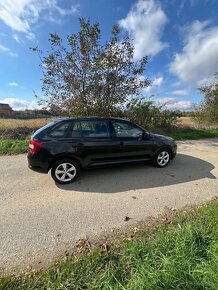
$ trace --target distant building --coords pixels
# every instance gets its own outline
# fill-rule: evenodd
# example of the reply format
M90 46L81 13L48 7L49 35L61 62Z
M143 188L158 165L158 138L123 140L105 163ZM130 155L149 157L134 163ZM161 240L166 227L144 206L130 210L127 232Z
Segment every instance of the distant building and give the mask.
M11 107L7 104L0 103L0 118L11 117L13 111Z

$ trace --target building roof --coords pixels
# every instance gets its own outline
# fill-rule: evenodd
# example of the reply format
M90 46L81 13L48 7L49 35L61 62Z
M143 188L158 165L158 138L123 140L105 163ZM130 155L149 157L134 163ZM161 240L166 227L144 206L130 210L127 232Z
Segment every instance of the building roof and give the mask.
M10 104L0 103L0 109L8 110L12 110L12 108L8 105Z

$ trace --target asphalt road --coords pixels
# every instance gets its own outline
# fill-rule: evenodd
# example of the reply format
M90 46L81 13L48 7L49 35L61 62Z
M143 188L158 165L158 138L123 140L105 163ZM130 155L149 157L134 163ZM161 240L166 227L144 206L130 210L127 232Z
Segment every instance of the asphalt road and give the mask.
M0 163L0 267L0 275L4 274L29 269L28 265L34 266L48 264L64 253L65 249L74 245L76 240L108 230L126 225L124 219L126 215L131 218L127 223L133 225L149 216L156 216L163 211L166 206L170 208L178 209L188 204L197 204L210 199L218 194L218 138L208 140L179 142L179 153L169 166L163 169L158 169L148 165L135 165L106 169L100 169L83 172L81 178L74 184L62 186L57 186L49 175L44 175L33 172L28 169L26 155L10 156L0 156Z

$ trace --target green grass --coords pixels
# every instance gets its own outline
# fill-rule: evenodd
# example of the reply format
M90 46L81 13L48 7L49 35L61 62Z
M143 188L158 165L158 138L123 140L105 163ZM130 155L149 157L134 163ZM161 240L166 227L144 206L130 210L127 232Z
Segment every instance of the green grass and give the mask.
M132 289L137 290L144 289L148 290L179 289L211 289L218 290L218 201L216 200L197 209L192 210L188 212L183 212L173 219L173 222L146 228L138 232L134 237L121 243L114 244L107 252L103 252L98 249L79 257L75 262L69 259L60 261L57 265L41 271L31 276L27 275L22 275L17 277L5 278L0 282L0 289L93 289Z
M29 139L21 140L8 140L0 139L0 155L11 154L11 155L14 154L24 153L27 152L28 147Z
M166 136L167 135L177 140L183 140L194 139L209 138L213 138L218 137L218 128L216 129L202 129L184 128L180 128L176 130L171 132L166 132Z

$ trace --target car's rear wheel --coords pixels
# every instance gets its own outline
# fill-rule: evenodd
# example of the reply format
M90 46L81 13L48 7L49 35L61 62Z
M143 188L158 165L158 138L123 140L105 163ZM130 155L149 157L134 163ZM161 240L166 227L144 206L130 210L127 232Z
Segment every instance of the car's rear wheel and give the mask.
M78 177L80 173L80 168L79 164L75 161L70 159L62 159L54 164L52 167L51 171L51 175L55 182L59 183L60 184L68 184L76 180Z
M166 167L169 163L171 159L171 154L169 150L167 149L161 149L155 156L154 161L154 165L157 167L161 168Z

